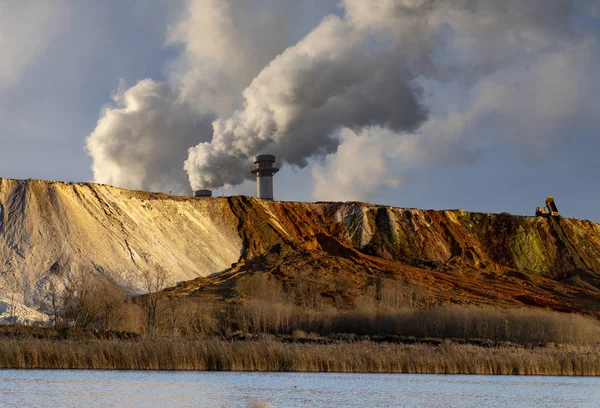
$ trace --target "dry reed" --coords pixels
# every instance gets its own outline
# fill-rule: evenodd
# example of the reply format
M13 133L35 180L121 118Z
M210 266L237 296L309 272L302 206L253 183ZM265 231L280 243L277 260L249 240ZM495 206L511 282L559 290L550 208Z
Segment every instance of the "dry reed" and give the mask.
M131 341L115 340L92 340L86 341L31 339L6 339L0 342L0 368L47 369L98 369L167 370L278 371L321 372L423 373L457 374L587 375L591 376L600 375L600 348L593 346L554 346L530 348L520 347L484 347L446 342L439 346L419 344L413 345L368 342L321 344L284 343L273 340L265 340L236 342L214 339L195 341L156 338Z

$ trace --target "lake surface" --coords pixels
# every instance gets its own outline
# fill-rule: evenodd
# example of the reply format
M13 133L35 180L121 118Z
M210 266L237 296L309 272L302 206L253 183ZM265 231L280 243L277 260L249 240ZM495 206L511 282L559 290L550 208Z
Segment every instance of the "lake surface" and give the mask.
M5 407L255 407L454 407L509 407L513 408L556 407L600 407L600 378L564 377L517 377L438 375L295 373L232 373L210 372L110 371L0 370L0 406Z

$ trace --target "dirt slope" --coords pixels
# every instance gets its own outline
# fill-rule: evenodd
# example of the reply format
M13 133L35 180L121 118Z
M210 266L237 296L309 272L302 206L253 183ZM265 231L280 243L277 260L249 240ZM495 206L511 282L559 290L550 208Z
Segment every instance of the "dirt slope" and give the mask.
M111 280L133 290L140 289L140 272L160 265L168 271L170 284L225 269L238 260L242 245L226 200L195 200L131 191L95 184L76 184L30 180L22 181L2 179L0 183L0 255L3 260L1 277L21 276L32 288L47 275L65 273L74 269L89 270L104 274Z
M266 202L244 197L231 197L229 201L233 212L240 220L239 231L246 245L242 260L232 269L215 277L198 279L170 291L177 295L193 295L230 296L237 279L255 273L268 273L285 282L291 281L298 273L307 273L320 288L324 296L335 297L337 276L344 275L354 284L344 298L349 304L370 285L383 278L401 279L442 302L518 305L548 307L556 310L600 312L600 229L597 224L587 221L514 216L507 214L470 213L459 210L443 211L404 209L355 203L304 203Z
M35 292L50 274L61 275L75 269L94 271L132 290L139 290L141 272L160 266L169 272L169 283L191 279L170 293L181 295L209 293L218 296L228 296L238 277L257 272L269 273L285 282L299 273L307 273L320 284L324 295L332 294L337 276L345 275L354 283L346 295L349 302L375 280L383 277L404 278L408 284L424 288L433 296L446 301L535 305L562 310L581 310L600 311L600 224L566 218L552 219L495 214L405 209L354 203L311 203L269 202L246 197L198 199L130 191L102 185L0 179L0 255L4 261L0 274L4 289L12 276L21 277L31 292ZM226 270L220 275L208 278L212 273Z

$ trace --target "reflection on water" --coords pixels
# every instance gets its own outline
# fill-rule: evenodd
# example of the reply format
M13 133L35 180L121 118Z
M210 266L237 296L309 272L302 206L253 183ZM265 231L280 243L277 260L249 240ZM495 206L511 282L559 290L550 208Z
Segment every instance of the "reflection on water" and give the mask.
M600 399L600 379L576 377L530 377L407 375L304 373L249 373L130 371L28 371L0 370L0 406L5 407L169 407L367 407L522 407L526 408L545 407L598 407Z

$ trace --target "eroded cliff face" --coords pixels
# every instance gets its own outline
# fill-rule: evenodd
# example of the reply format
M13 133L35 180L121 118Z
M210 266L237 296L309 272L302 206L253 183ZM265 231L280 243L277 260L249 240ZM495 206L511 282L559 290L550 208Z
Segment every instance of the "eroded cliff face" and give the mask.
M235 296L233 289L240 278L256 273L266 273L286 283L292 282L299 273L317 285L324 297L340 301L340 292L335 283L341 275L351 285L342 298L348 306L369 287L384 279L402 279L408 287L417 289L440 302L544 307L564 311L600 313L600 227L590 221L515 216L504 214L469 213L461 210L443 211L404 209L358 203L301 203L267 202L244 197L230 197L229 201L232 212L240 222L238 228L245 245L243 257L235 267L215 277L191 281L170 292L175 295Z
M470 213L460 210L435 211L431 210L405 209L356 203L305 203L267 202L247 198L233 197L229 200L236 203L233 212L242 220L242 228L249 233L245 240L249 241L253 256L259 255L277 242L282 241L308 248L317 248L316 237L320 234L331 236L347 247L354 248L365 254L417 267L439 270L470 268L495 271L513 270L528 274L561 280L584 274L593 281L600 271L600 226L590 221L518 216L503 214Z
M591 222L572 219L513 216L508 214L494 214L472 213L458 210L452 211L431 211L365 206L361 214L344 219L353 243L361 248L362 252L415 265L441 269L465 267L498 270L512 269L525 273L557 279L565 279L586 271L596 273L600 271L600 225ZM341 204L341 213L348 213L347 204Z
M433 295L455 301L497 302L547 306L567 310L600 309L600 225L587 221L449 211L405 209L354 203L309 203L269 202L246 197L208 198L198 199L132 191L101 185L2 179L0 183L0 254L4 263L0 272L5 290L12 277L19 277L31 291L37 290L50 275L66 275L76 269L102 275L134 292L141 290L141 276L144 271L159 268L167 270L170 284L226 271L212 278L198 279L181 287L180 294L191 294L211 287L228 289L243 273L268 272L287 280L294 273L307 272L320 277L326 294L337 274L347 274L356 284L350 292L357 295L376 277L401 277L411 284L428 287Z

